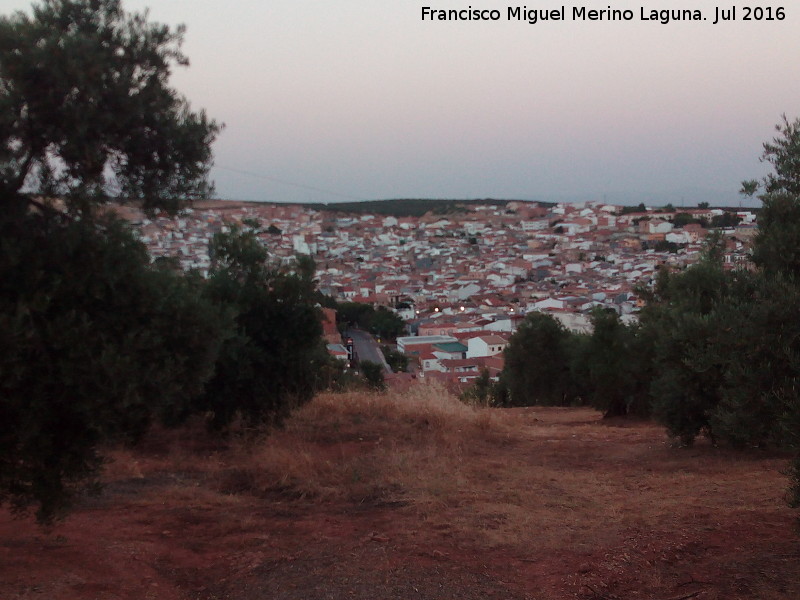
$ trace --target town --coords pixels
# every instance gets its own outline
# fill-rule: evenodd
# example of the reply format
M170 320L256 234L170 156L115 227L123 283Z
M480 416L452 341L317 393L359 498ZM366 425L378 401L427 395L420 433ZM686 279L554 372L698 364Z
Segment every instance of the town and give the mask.
M134 225L153 257L174 257L182 267L206 274L211 263L208 247L214 233L236 227L254 229L274 260L289 268L300 254L314 258L318 290L339 302L355 302L391 308L405 321L408 335L397 338L396 349L412 358L412 376L439 378L453 384L468 384L485 369L495 378L503 366L502 351L521 320L531 311L549 312L571 331L588 332L591 311L599 306L616 311L624 322L635 321L642 303L636 292L638 286L651 284L663 264L679 270L698 261L708 232L715 228L723 234L725 268L747 266L750 241L757 230L753 211L713 208L705 204L693 208L616 206L599 202L549 205L523 201L468 203L444 214L432 210L421 217L352 213L287 204L204 201L174 217L161 213L149 217L129 207L119 209ZM332 322L325 329L330 352L341 359L353 358Z

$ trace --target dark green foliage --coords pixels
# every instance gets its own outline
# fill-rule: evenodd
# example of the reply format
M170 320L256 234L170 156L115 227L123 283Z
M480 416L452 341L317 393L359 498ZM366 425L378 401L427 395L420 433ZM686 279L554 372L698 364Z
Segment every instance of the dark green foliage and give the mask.
M215 427L224 428L239 414L251 423L276 423L281 421L291 409L310 399L315 391L325 383L321 368L329 361L321 339L322 330L316 305L313 282L304 276L279 272L270 265L266 252L252 231L233 230L228 233L217 234L212 242L211 251L213 263L207 287L208 296L216 302L231 307L235 314L236 334L224 343L214 376L207 386L204 405L213 415L212 422Z
M379 364L368 361L360 361L359 366L365 380L370 388L377 390L384 390L385 388L384 372L383 367Z
M217 308L201 298L196 283L162 267L151 267L145 250L122 225L114 221L66 220L59 215L35 216L3 221L0 248L0 479L0 501L21 510L36 504L38 520L46 522L60 515L85 481L93 482L101 462L96 445L107 440L134 441L156 418L171 425L185 417L211 374L227 321Z
M395 372L406 372L408 367L409 361L408 357L403 353L384 345L381 348L383 354L390 368Z
M717 215L712 217L710 225L715 228L728 228L737 226L741 222L741 218L734 214L726 211L721 215Z
M658 252L664 252L677 253L680 247L677 243L671 242L664 240L658 240L653 245L653 249Z
M769 162L775 170L764 178L764 187L767 194L775 192L785 192L796 197L800 195L800 118L790 122L784 114L781 123L777 124L775 128L779 135L770 142L765 143L762 161ZM746 184L743 191L748 191Z
M764 206L759 214L759 230L753 249L753 260L762 270L771 275L779 273L797 278L800 274L800 118L791 123L784 115L782 123L775 126L780 135L770 143L765 143L762 160L772 164L774 172L767 175L763 182L764 193L760 198ZM747 181L742 184L741 193L752 197L761 186L758 181Z
M507 392L504 385L501 381L495 382L492 381L488 369L483 368L479 376L474 381L472 385L460 394L460 399L464 402L469 405L486 407L491 406L507 406Z
M507 407L511 406L511 401L506 377L504 372L501 373L497 381L492 386L491 393L492 405L499 407Z
M479 199L463 200L429 199L390 199L388 200L375 200L326 204L306 204L307 207L339 212L372 214L401 217L413 216L419 217L429 212L444 216L455 213L461 214L471 212L470 205L491 205L502 207L513 200ZM541 206L554 206L554 203L536 202Z
M327 308L332 308L336 310L338 309L338 304L334 298L330 296L324 294L318 291L316 297L317 301L322 307ZM337 323L339 320L337 317Z
M681 228L688 224L699 222L689 213L682 212L675 215L672 220L673 225L677 228Z
M747 446L785 443L780 422L800 377L800 329L796 317L800 308L800 290L790 281L742 271L724 272L717 263L707 260L682 273L661 276L654 297L642 316L643 334L653 341L653 412L673 435L689 445L700 432L735 446Z
M172 67L189 63L180 50L183 28L172 31L164 25L148 23L143 15L125 14L118 0L47 0L33 7L33 17L18 13L0 19L0 189L8 200L27 183L37 193L66 195L74 208L86 209L118 189L120 197L141 201L145 208L177 209L185 202L208 195L209 187L206 177L211 163L210 145L221 128L201 112L191 112L186 101L166 84Z
M135 440L156 418L173 425L198 408L194 401L210 376L223 338L229 334L227 313L201 296L199 278L184 278L168 260L151 266L144 247L119 223L97 217L96 207L114 195L138 201L146 209L162 208L171 211L211 190L206 177L211 163L210 144L220 129L202 113L191 112L186 101L167 85L172 66L187 64L180 50L183 31L148 23L145 16L125 14L117 0L44 0L30 17L20 13L0 18L0 354L0 501L21 510L36 505L40 522L58 517L76 493L96 478L101 459L96 448L102 441ZM24 190L65 199L64 212L19 191Z
M337 321L350 327L359 327L363 329L367 329L369 325L369 320L374 312L372 305L354 302L340 302L336 304L337 314Z
M618 214L623 215L640 212L646 212L647 208L643 203L638 204L640 205L634 206L623 206L620 210Z
M570 355L569 351L570 333L557 321L549 315L541 313L530 313L511 338L509 344L504 351L505 361L504 378L509 394L509 402L513 405L564 405L571 403L574 389L572 385L570 373Z
M783 191L775 191L762 196L763 208L759 216L759 229L753 248L753 262L770 275L781 273L795 277L800 276L800 196Z
M710 417L720 398L723 375L714 335L720 330L716 309L727 295L730 284L729 277L716 262L706 260L680 274L660 273L653 296L642 316L642 334L653 341L654 349L653 363L654 375L652 387L654 416L662 422L672 434L689 445L700 432L711 434Z
M582 370L586 379L584 383L586 399L595 408L604 413L605 417L622 416L630 413L647 414L649 409L645 381L649 372L635 328L626 325L621 322L616 312L609 309L596 309L592 316L593 332L583 344L584 365L573 365L573 376L577 379L576 367Z
M697 224L704 228L709 227L709 222L704 218L696 218L688 213L682 212L675 215L672 220L673 225L677 228L682 228L689 224Z
M399 315L386 307L380 306L376 309L370 305L356 302L345 302L336 304L338 321L351 327L356 327L366 330L380 338L387 339L393 339L403 334L405 330L405 323Z
M374 312L369 322L368 327L369 331L379 337L385 339L393 339L403 334L405 330L405 323L399 315L383 306L379 306Z

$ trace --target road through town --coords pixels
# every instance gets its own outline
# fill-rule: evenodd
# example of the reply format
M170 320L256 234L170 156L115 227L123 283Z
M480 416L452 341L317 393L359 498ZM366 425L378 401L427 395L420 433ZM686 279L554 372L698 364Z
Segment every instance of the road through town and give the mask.
M378 343L370 333L357 329L351 329L346 332L346 336L352 338L354 343L354 350L359 361L368 361L382 365L387 373L392 372L385 359Z

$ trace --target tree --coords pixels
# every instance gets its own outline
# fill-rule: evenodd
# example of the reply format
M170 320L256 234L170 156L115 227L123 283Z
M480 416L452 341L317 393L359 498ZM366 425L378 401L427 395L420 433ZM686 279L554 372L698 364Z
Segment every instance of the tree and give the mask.
M675 215L672 220L673 225L677 228L681 228L688 224L692 223L696 223L698 221L689 213L682 212Z
M45 0L33 7L32 17L20 12L0 18L0 190L4 203L11 202L23 187L33 193L64 196L72 208L85 209L112 195L141 202L145 209L164 208L174 211L188 201L206 196L211 188L206 177L211 164L211 144L221 128L203 112L191 112L188 102L167 84L172 67L189 65L181 50L184 29L149 23L145 15L125 13L119 0Z
M389 366L393 372L407 372L409 362L409 358L401 352L388 346L384 345L381 350Z
M405 329L405 323L399 315L383 306L379 306L372 315L369 321L369 328L370 332L384 339L393 339L401 335Z
M759 216L759 230L753 248L753 260L773 284L785 287L780 307L791 311L792 302L783 301L797 295L800 279L800 118L790 122L784 114L782 120L776 127L778 134L771 142L765 143L761 160L770 163L774 169L761 183L755 180L742 182L741 194L751 197L763 186L764 194L760 196L763 206ZM796 375L800 370L797 363L794 326L797 318L787 315L787 321L771 321L773 337L759 348L779 351L782 356L778 364L789 366L783 384L775 388L768 386L763 389L773 401L777 400L782 411L783 443L798 451L791 468L790 504L795 507L800 507L800 401L797 395L798 384Z
M222 348L214 376L207 384L203 406L212 413L212 426L221 429L227 427L238 414L252 424L279 424L292 408L309 400L315 391L326 383L321 376L321 368L328 361L321 337L322 331L320 317L315 306L316 293L313 282L307 276L280 272L270 264L266 250L260 243L254 232L233 228L230 232L216 234L211 244L212 266L209 277L207 294L214 301L233 309L237 333L227 340Z
M698 204L698 208L701 209L709 209L710 205L709 202L699 202Z
M343 332L352 327L359 327L363 329L367 329L369 324L369 320L374 311L371 305L354 302L341 302L336 304L337 316L337 323L339 330Z
M474 380L472 385L460 394L460 399L467 404L479 407L487 407L495 405L503 406L505 401L503 386L498 382L492 382L488 369L483 368L478 377Z
M774 126L779 135L763 145L764 151L761 158L762 162L768 162L772 165L774 172L767 174L764 179L764 189L767 194L775 192L785 192L796 197L800 194L800 118L790 122L784 114L781 122Z
M741 218L732 213L726 211L721 215L717 215L712 217L710 225L714 228L724 228L735 227L741 222Z
M623 416L631 412L648 413L648 398L642 392L641 380L645 377L645 367L640 360L639 348L636 342L636 331L622 323L615 311L608 309L596 309L592 315L593 331L586 344L584 354L588 401L595 408L603 412L605 417Z
M714 332L716 323L709 316L723 293L725 283L723 270L714 264L702 263L679 274L660 272L655 292L642 316L643 334L653 340L655 373L652 386L654 415L673 436L681 439L684 444L691 444L700 432L711 433L710 413L719 401L719 385L722 375L719 371L717 357L712 355L710 339Z
M511 338L508 345L504 351L505 363L503 378L509 394L509 402L514 405L562 405L570 403L573 398L570 371L569 343L571 334L557 321L551 316L543 313L530 313Z
M622 215L634 213L639 212L647 212L647 207L642 203L638 204L640 205L634 206L623 206L620 210L619 214Z
M381 391L386 388L383 371L383 368L380 364L368 361L361 361L359 365L365 380L370 388Z
M392 339L401 335L405 330L405 323L399 315L386 307L380 305L376 310L372 305L355 302L344 302L337 305L337 318L341 324L364 329L381 338Z
M774 275L780 273L797 278L800 274L800 197L785 191L772 191L761 196L763 207L759 215L759 229L754 242L752 258L755 264L766 272Z
M20 221L0 222L0 448L0 501L20 511L35 507L38 520L48 522L62 515L77 493L95 481L102 461L97 449L101 442L135 441L154 420L174 425L194 411L194 402L213 371L222 339L227 335L229 321L225 313L199 295L200 282L175 273L168 267L150 266L144 247L118 221L64 221L57 215L31 215Z
M112 196L139 201L145 209L177 210L185 201L207 195L212 142L220 127L190 107L167 83L172 66L188 64L180 49L183 31L148 23L145 15L125 14L118 0L46 0L34 7L31 16L20 13L0 18L0 356L0 501L20 510L36 506L38 520L46 522L62 514L75 494L96 480L101 460L97 448L102 441L135 440L154 419L174 424L196 409L195 401L212 372L222 340L230 334L228 313L201 296L199 280L176 273L168 264L151 265L145 249L124 226L94 210ZM33 194L63 197L65 207L36 199Z
M790 123L784 114L782 122L775 127L780 134L770 143L765 143L762 161L772 163L775 172L767 174L761 185L755 181L746 181L742 183L742 194L753 195L763 185L764 193L760 198L764 206L759 214L759 231L756 237L753 249L753 260L761 269L770 274L782 273L794 277L800 276L800 118Z

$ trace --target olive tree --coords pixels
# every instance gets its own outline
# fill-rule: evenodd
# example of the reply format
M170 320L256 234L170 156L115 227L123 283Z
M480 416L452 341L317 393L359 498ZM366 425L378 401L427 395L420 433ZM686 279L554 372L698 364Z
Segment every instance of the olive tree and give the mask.
M0 190L5 204L21 190L66 197L74 207L87 208L112 195L140 201L145 208L177 209L188 200L204 197L211 190L206 176L211 165L211 143L221 128L203 112L192 112L186 99L167 84L173 67L189 65L181 49L184 30L148 22L146 15L125 13L119 0L45 0L33 7L31 16L21 12L0 18Z
M154 419L175 424L192 411L214 369L220 347L232 326L224 311L201 295L199 281L151 264L145 248L124 225L96 209L112 197L136 201L142 208L176 210L185 202L209 193L210 146L220 127L201 112L191 112L187 101L167 84L172 67L188 64L180 49L184 30L150 23L145 15L125 13L118 0L44 0L30 12L0 17L0 502L21 510L35 508L40 522L59 517L76 494L96 480L102 459L98 447L106 441L136 439Z

